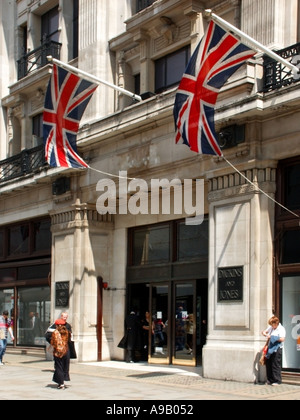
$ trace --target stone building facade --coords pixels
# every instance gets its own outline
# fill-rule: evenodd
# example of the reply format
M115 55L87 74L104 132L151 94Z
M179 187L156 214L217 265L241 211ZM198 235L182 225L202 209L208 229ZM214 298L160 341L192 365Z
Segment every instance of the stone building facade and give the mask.
M173 107L177 87L189 58L203 35L208 23L205 11L208 7L224 19L289 60L299 56L299 2L294 0L156 0L18 0L1 3L0 63L0 95L2 112L0 118L0 310L9 309L14 321L17 347L44 346L42 331L32 336L31 312L45 327L63 310L68 310L80 361L124 359L124 351L116 346L124 334L124 316L134 306L142 317L149 310L154 328L135 356L151 363L202 365L205 377L251 382L263 380L265 371L257 362L264 342L261 333L272 313L277 313L288 331L282 368L287 371L298 371L297 332L300 287L299 222L300 207L299 196L299 83L288 70L258 53L235 73L220 91L216 107L215 121L225 159L216 156L195 154L184 145L175 145ZM53 67L46 57L51 55L77 68L141 96L143 101L137 101L103 84L99 85L82 118L77 139L78 153L89 165L88 169L51 168L44 161L42 135L42 117L45 93ZM202 223L185 223L194 216L185 205L188 191L192 193L194 209L196 200L205 215ZM172 183L154 191L152 180L167 180ZM163 339L158 338L160 319L163 323ZM201 180L204 189L197 189Z

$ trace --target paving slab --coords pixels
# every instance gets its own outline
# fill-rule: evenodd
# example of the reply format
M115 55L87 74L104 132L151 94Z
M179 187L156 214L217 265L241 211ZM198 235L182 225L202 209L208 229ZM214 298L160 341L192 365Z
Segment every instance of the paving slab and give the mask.
M5 354L5 365L0 367L0 374L3 386L0 395L0 400L101 400L106 401L103 410L109 410L117 410L118 405L112 404L113 400L121 407L130 402L133 408L137 402L147 410L154 404L161 402L162 408L169 404L182 405L182 410L189 403L199 415L197 402L205 400L260 400L264 401L281 400L300 400L300 385L283 384L276 387L263 384L244 383L203 378L201 367L193 367L150 365L145 362L130 364L120 361L116 361L81 363L77 361L71 361L70 372L71 379L65 390L58 390L56 384L52 380L54 363L42 357L19 354ZM148 402L148 406L141 405L141 401Z

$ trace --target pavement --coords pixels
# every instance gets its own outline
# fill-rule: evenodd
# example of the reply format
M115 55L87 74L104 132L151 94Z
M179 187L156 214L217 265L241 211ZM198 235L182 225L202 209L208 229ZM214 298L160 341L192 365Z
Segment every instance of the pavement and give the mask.
M201 367L150 365L145 362L130 364L120 361L86 362L71 361L70 372L71 381L66 383L67 388L59 391L56 384L52 380L54 363L50 360L46 360L44 355L12 354L8 352L5 356L4 365L0 367L1 387L0 400L105 400L104 409L104 414L127 414L122 412L124 405L137 410L137 407L145 407L143 417L154 403L154 414L170 414L175 406L177 410L194 410L193 414L197 414L197 401L210 400L261 400L265 401L280 400L300 400L300 385L284 383L276 387L263 384L244 383L203 378ZM169 407L170 413L155 413L157 404L162 411ZM137 417L138 413L132 412L133 417Z

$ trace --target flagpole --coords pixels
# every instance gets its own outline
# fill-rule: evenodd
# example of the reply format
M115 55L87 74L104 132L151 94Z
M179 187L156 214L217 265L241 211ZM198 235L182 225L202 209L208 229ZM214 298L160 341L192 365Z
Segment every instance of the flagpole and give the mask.
M82 75L96 82L104 84L114 89L119 91L124 94L131 97L131 98L139 101L143 101L142 100L141 96L135 94L109 82L103 80L86 72L68 64L61 61L52 57L53 56L47 56L48 61L52 62L61 66L71 71Z
M272 58L292 70L294 74L299 74L299 68L294 65L281 57L270 49L261 44L237 28L218 16L211 11L211 9L206 9L205 12L206 16L210 16L212 20L220 24L223 28L233 32L243 38L251 44L257 49L265 53Z

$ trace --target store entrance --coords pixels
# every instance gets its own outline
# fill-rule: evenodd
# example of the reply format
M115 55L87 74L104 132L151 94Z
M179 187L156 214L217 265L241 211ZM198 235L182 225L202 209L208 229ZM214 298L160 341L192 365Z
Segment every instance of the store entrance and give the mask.
M202 280L182 281L173 281L156 283L129 285L128 303L130 307L135 307L143 325L145 321L145 311L150 313L149 329L145 334L145 330L141 330L140 348L137 352L137 358L141 360L146 360L150 363L183 365L192 366L201 365L202 361L202 348L206 341L207 301L207 278Z

